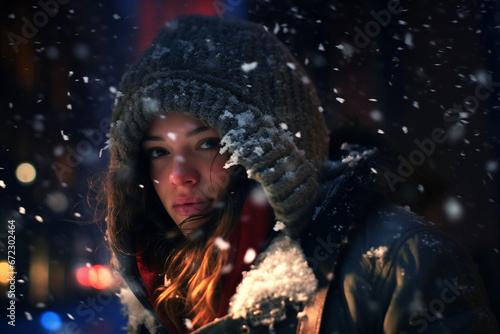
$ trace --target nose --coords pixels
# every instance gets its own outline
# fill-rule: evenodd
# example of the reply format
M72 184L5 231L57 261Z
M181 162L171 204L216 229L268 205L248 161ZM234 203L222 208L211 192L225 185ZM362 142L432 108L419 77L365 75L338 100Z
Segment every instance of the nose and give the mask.
M175 186L187 186L196 184L199 180L200 176L195 166L187 161L183 156L180 155L175 157L173 163L171 171L169 177L169 182Z

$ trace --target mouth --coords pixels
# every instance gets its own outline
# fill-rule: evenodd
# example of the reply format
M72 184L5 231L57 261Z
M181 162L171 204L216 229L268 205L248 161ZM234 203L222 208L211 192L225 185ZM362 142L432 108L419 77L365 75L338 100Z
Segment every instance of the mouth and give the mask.
M208 200L197 197L189 196L177 198L174 202L174 209L179 215L184 216L190 216L199 214L203 212L212 202L212 200Z

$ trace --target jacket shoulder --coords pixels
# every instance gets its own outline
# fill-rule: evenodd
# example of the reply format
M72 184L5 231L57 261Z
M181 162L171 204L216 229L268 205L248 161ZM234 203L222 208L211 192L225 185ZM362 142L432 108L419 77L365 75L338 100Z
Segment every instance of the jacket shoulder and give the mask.
M436 265L443 258L460 268L464 262L468 265L474 266L463 246L437 229L434 224L428 221L403 207L391 204L382 204L373 207L363 219L357 225L349 239L349 245L346 249L345 260L353 264L358 262L362 273L374 283L379 279L385 279L395 267L400 266L406 267L410 271L401 274L411 274L411 264L413 264L413 270L419 270Z
M485 333L496 333L496 324L489 310L486 294L474 264L464 248L457 242L436 230L431 223L402 207L384 204L373 208L358 225L350 236L348 244L340 259L337 274L337 294L353 319L365 319L355 325L359 328L383 328L385 333L420 332L426 330L431 333L438 333L444 329L460 332L480 330Z

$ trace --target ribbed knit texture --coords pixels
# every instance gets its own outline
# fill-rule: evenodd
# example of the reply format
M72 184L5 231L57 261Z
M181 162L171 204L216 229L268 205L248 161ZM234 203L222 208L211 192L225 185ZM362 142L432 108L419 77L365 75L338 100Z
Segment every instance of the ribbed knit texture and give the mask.
M202 16L184 16L167 25L144 53L139 60L123 77L115 102L110 144L112 167L132 167L139 151L141 140L151 122L156 116L170 112L183 112L219 131L222 137L222 152L227 151L232 154L229 164L234 163L240 164L246 168L249 176L261 183L278 220L284 222L286 231L293 236L299 234L303 227L301 223L311 211L318 188L318 168L328 157L328 134L315 90L306 73L289 52L274 36L259 25L247 22Z

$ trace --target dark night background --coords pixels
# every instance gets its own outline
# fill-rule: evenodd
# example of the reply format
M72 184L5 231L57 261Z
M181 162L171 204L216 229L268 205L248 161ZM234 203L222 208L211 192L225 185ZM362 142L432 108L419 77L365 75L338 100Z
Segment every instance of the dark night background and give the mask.
M392 2L369 0L334 1L212 0L172 1L164 0L87 1L83 0L3 1L0 5L1 38L0 43L0 263L7 260L8 220L15 220L16 252L16 327L8 326L5 266L0 267L1 332L122 333L127 321L120 315L116 283L105 289L81 285L75 274L79 268L109 263L108 254L101 231L93 221L94 211L87 203L90 178L105 168L109 157L105 147L114 97L122 74L148 44L165 22L179 15L194 13L240 17L263 24L285 42L309 72L317 85L329 126L337 141L353 133L356 126L403 147L402 156L408 158L418 147L413 141L431 139L434 129L443 129L448 137L426 159L426 167L416 167L416 172L431 173L428 184L399 185L410 207L436 224L468 249L484 281L494 314L500 319L499 161L500 155L500 1L400 1L397 14L387 11ZM25 185L16 178L15 169L25 161L34 166L37 174L33 182ZM41 320L45 312L55 312L61 319L45 322ZM50 2L54 11L44 9Z

